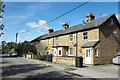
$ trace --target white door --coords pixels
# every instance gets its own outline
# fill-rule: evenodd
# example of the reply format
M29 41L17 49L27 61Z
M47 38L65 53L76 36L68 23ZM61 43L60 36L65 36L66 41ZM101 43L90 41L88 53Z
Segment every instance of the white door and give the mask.
M85 51L85 64L91 64L91 48L86 48Z
M56 49L54 49L54 56L56 56Z

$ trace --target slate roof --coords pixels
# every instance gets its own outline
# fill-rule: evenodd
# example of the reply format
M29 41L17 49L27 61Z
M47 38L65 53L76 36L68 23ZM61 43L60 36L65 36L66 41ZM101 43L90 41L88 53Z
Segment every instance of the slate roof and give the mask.
M41 36L36 38L37 39L32 40L31 42L42 40L44 39L53 37L63 35L72 33L80 31L82 31L95 28L99 28L100 26L101 25L111 17L114 15L115 17L115 14L111 14L113 15L110 15L97 19L94 20L88 23L88 22L76 25L68 28L64 30L60 30L47 34Z
M97 41L89 41L85 43L82 47L82 48L86 48L93 47L99 42L99 40Z

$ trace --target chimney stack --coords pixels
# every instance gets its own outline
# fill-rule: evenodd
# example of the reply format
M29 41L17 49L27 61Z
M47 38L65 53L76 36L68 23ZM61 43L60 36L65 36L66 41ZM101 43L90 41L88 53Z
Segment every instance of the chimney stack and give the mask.
M87 19L87 22L90 22L95 19L95 16L93 14L89 13L87 17L86 15Z
M48 31L48 33L50 33L54 32L53 28L50 28Z
M63 26L63 30L68 29L66 28L70 28L69 27L68 23L64 23Z

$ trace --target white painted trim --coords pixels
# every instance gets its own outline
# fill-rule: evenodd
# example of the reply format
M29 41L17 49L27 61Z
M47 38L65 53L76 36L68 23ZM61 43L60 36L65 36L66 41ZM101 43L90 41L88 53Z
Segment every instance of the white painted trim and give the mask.
M95 40L87 40L90 41L99 41L99 39Z
M98 57L98 48L95 48L94 51L94 57ZM95 49L97 49L97 55L95 55Z
M90 49L90 59L92 59L92 53L91 52L92 48L85 48L85 64L91 64L92 62L91 61L93 60L90 60L90 63L86 63L86 50L89 49Z
M48 44L51 44L51 39L49 39Z
M88 32L87 31L83 31L85 32L82 32L82 36L84 41L88 40ZM87 39L84 39L84 35L83 34L86 33L87 32Z
M54 49L54 56L56 56L57 52L57 51L58 50ZM56 50L56 55L55 53Z
M73 34L69 34L69 42L73 42ZM70 41L70 35L72 35L72 41Z
M72 51L72 55L70 55L70 47L69 50L69 55L67 56L73 56L73 48Z

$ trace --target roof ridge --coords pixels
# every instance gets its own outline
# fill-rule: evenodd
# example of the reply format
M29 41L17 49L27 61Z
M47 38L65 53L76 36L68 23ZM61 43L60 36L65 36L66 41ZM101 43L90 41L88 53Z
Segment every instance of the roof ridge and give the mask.
M42 39L49 38L55 36L57 36L70 33L77 31L84 30L84 29L97 28L97 26L101 25L102 24L112 16L116 14L110 14L112 15L108 15L97 19L93 20L92 21L88 23L87 21L85 24L86 25L82 25L85 23L83 23L76 25L70 27L64 30L62 29L55 31L51 33L42 35L36 38L29 42L33 42L33 41Z

